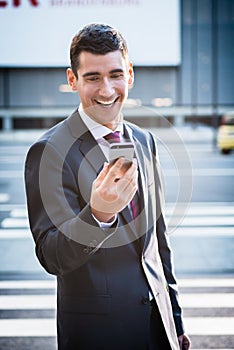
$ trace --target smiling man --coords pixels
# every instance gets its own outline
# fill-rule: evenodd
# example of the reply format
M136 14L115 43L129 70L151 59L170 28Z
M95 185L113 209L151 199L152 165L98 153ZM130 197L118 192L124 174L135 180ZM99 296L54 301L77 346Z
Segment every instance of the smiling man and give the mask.
M67 71L68 81L73 91L77 91L80 98L80 106L68 118L45 133L29 150L26 161L25 178L30 226L36 245L37 257L46 271L57 276L57 314L58 350L168 350L189 349L190 342L184 331L176 281L173 271L173 263L164 220L163 199L156 140L149 132L144 131L132 124L125 122L121 111L128 94L128 89L132 87L134 78L132 65L129 60L126 42L118 31L107 25L99 24L90 24L85 27L73 38L70 50L71 66ZM110 135L120 146L126 139L134 146L135 158L123 171L124 158L120 157L114 164L108 164L110 143Z

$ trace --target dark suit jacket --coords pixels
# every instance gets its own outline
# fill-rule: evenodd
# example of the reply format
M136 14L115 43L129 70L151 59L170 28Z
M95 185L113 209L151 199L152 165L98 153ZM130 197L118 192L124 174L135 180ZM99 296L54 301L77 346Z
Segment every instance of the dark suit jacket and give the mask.
M162 206L163 199L156 144L153 135L129 123L124 123L125 136L131 136L135 143L135 151L140 173L139 193L141 212L134 224L128 207L118 214L117 222L109 229L101 229L91 215L89 204L92 183L103 166L105 158L99 146L80 118L79 114L76 110L71 116L45 133L29 150L26 161L25 178L30 227L36 244L36 254L41 264L49 273L57 275L57 314L58 344L60 350L143 350L147 340L150 318L150 303L148 299L149 291L154 295L168 339L172 349L178 349L177 335L183 334L181 311L177 297L177 288L172 265L171 252L166 231Z

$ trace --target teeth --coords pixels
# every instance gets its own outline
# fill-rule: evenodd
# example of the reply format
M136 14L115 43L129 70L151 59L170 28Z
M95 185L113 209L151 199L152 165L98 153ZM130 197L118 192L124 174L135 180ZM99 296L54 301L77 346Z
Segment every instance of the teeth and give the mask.
M104 105L109 105L113 103L114 102L99 102L101 101L97 102Z
M116 101L114 100L110 101L96 101L100 104L105 105L107 106L112 104Z

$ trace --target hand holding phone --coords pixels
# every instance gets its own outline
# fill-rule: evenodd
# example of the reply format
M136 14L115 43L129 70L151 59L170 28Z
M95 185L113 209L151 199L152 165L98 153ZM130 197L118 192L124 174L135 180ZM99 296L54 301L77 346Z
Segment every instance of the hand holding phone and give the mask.
M117 143L112 143L110 144L109 155L109 163L111 167L119 158L124 158L124 163L122 167L121 166L121 171L119 175L118 173L117 180L128 170L132 163L134 156L134 145L130 142L121 142L123 143L115 142Z

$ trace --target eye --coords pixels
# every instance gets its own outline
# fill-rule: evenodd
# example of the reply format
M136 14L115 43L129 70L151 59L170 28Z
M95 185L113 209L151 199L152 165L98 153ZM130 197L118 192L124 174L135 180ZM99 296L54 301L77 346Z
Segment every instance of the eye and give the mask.
M120 73L113 73L111 76L112 79L118 79L123 77L123 73L119 72Z
M85 79L89 82L97 82L101 79L100 78L99 76L92 76L88 77Z

